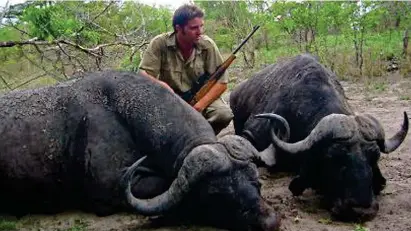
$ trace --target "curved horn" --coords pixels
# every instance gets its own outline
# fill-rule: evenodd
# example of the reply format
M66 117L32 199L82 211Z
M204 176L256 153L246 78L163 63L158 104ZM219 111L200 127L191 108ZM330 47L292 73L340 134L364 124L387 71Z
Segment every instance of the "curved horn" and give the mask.
M127 178L128 186L126 190L127 201L140 213L144 215L157 215L166 212L181 202L184 197L190 190L191 186L206 174L213 171L217 168L228 167L221 165L227 163L226 159L222 159L220 155L215 155L215 153L205 152L202 150L194 153L195 148L185 159L183 164L180 169L176 178L172 183L167 191L151 199L139 199L134 196L131 191L131 178L139 164L143 161L145 157L140 159L129 168L125 174ZM208 155L210 154L214 154L213 156Z
M316 126L306 138L298 142L294 143L288 143L281 140L277 137L274 131L273 126L270 131L272 140L274 145L283 151L293 154L299 153L311 149L313 145L324 139L347 139L351 138L354 134L355 128L355 124L353 123L353 119L348 116L341 114L333 114L323 117ZM289 134L289 127L288 123L284 118L279 115L271 113L265 114L259 114L254 117L261 118L268 118L272 120L276 120L281 122L286 129L288 129Z
M383 128L376 118L370 115L366 114L362 116L371 120L371 123L365 124L360 120L357 121L362 129L363 134L367 140L376 140L381 152L388 154L389 153L395 150L401 145L405 138L408 132L409 126L409 120L406 112L404 112L403 122L401 128L395 135L388 139L385 139L385 133Z
M404 140L408 132L409 124L409 120L406 112L404 110L404 116L403 123L400 130L392 137L387 140L386 138L384 141L384 145L382 148L380 147L383 153L388 153L392 152L398 148Z
M285 129L284 141L285 140L287 141L290 137L290 127L286 119L281 116L277 114L271 113L264 113L262 114L258 114L253 117L258 118L267 118L271 120L271 135L275 134L275 130L274 124L275 126L275 121L278 120L282 125Z

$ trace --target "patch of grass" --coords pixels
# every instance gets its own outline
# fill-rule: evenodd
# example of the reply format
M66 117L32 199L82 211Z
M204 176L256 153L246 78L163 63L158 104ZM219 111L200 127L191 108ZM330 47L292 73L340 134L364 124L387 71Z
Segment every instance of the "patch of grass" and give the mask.
M85 221L79 218L80 219L76 219L74 220L74 224L73 226L69 228L64 230L65 231L86 231L88 226L88 223Z
M383 81L374 81L366 83L366 90L370 92L382 93L383 92L387 90L387 84Z
M382 92L386 90L387 87L385 83L379 82L374 84L373 85L374 90L379 91L377 92Z
M398 98L401 100L410 100L411 98L409 95L402 95Z
M8 231L17 230L17 223L18 222L9 220L2 218L0 218L0 231Z
M369 229L361 225L356 225L353 231L371 231Z
M328 225L332 223L332 220L328 218L322 218L318 220L319 223Z
M19 222L20 226L27 227L35 227L39 226L40 222L39 219L33 216L26 216L19 219Z
M236 84L232 82L229 82L228 85L228 87L227 87L229 91L232 91L236 86Z

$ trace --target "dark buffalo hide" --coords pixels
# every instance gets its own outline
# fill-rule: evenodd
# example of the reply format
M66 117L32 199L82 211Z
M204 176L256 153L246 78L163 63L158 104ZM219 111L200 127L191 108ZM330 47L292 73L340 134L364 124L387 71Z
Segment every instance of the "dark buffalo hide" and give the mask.
M385 185L386 181L382 175L378 166L380 152L387 153L394 151L403 141L408 131L408 118L405 112L402 128L391 138L386 140L382 125L373 116L366 114L355 114L348 103L343 89L337 79L335 74L319 63L317 59L306 53L275 64L268 66L235 88L230 96L230 104L234 114L234 125L236 134L247 138L262 153L262 157L268 165L273 165L273 170L294 171L299 175L290 183L289 188L294 195L299 195L307 188L313 188L323 195L333 214L340 219L368 219L374 216L378 210L378 204L375 199Z
M256 166L252 162L258 153L246 139L232 135L218 141L209 123L196 111L177 96L150 79L129 72L105 71L87 74L83 79L77 79L54 86L32 90L11 92L0 97L0 203L2 212L21 214L39 212L52 213L72 208L94 212L100 215L107 215L119 211L133 211L146 215L166 215L171 213L177 217L192 218L204 222L237 230L252 228L259 230L274 230L280 225L276 214L261 197Z

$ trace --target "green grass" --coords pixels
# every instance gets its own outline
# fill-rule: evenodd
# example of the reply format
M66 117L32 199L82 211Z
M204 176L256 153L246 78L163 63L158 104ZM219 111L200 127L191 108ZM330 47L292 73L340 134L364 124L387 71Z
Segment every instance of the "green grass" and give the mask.
M369 229L361 225L356 225L353 231L371 231Z
M88 226L88 223L82 219L80 218L78 218L74 220L74 222L73 226L69 228L64 230L65 231L86 231Z
M17 230L17 222L15 221L9 220L4 218L0 218L0 231L8 231Z
M409 95L402 95L398 98L401 100L410 100L411 98Z
M327 225L332 224L332 220L328 218L322 218L318 220L319 223Z

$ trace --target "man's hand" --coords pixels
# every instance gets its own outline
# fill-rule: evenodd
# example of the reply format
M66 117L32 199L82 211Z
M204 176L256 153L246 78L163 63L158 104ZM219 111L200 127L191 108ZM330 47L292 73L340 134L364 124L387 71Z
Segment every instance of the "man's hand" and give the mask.
M197 102L193 107L195 109L199 112L202 113L203 111L206 107L206 105L205 105L200 101L201 102Z
M217 82L210 90L210 91L205 94L197 103L195 103L193 107L198 111L201 112L217 99L220 97L227 88L227 84L225 83L219 83Z
M159 82L163 87L167 89L173 93L174 93L174 90L166 83L162 81L158 80L156 81Z
M168 84L163 81L157 79L152 76L145 71L143 70L139 70L139 73L146 77L150 78L151 79L156 82L160 83L160 85L161 85L165 88L172 92L173 94L174 92L174 91Z

